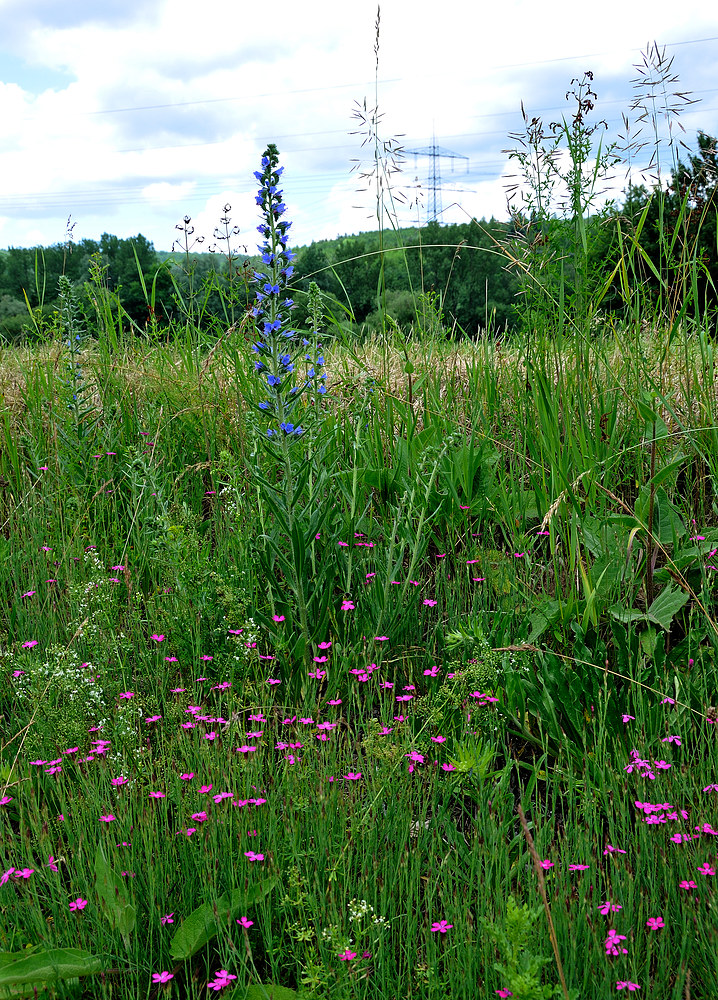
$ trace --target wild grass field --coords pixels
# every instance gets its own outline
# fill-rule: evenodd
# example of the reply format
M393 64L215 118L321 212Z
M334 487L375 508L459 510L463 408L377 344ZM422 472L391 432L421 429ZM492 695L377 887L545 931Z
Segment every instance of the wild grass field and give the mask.
M654 1000L708 1000L718 995L715 895L718 825L716 572L718 565L716 390L712 317L695 294L700 262L668 239L658 301L642 295L640 232L625 233L615 274L581 282L586 200L573 200L573 270L521 240L496 250L524 275L524 327L510 336L448 337L439 303L421 330L400 330L388 317L381 333L363 339L327 317L315 288L306 329L291 330L292 266L277 150L269 146L257 174L262 259L253 309L217 336L187 321L158 339L129 330L94 268L86 314L77 289L65 280L53 337L2 350L0 736L0 997L198 997L472 1000L482 997L603 999L622 991ZM609 281L615 281L625 306L607 317L598 308Z

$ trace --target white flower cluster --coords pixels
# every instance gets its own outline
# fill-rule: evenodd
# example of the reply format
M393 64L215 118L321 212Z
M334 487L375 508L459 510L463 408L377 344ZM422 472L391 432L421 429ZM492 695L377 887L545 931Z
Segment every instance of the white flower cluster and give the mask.
M22 701L32 700L44 693L47 699L57 704L61 704L65 701L80 701L90 717L95 714L99 715L103 709L103 691L97 683L92 663L81 663L78 655L73 649L60 646L51 646L48 650L48 658L41 662L33 665L17 678L15 689L16 697Z
M261 633L253 618L250 617L246 619L244 627L241 634L232 636L236 649L240 655L235 654L233 658L237 662L250 659L253 653L257 648Z
M241 521L242 513L240 508L238 492L234 486L226 486L219 491L219 497L224 500L227 517L229 521L237 522Z
M140 732L134 721L133 716L141 717L145 714L142 706L129 704L124 706L122 711L116 714L113 721L112 738L112 745L107 755L107 759L118 774L131 764L137 771L141 772L143 763L143 757L147 752L147 747L141 740Z
M115 626L114 599L112 593L113 584L108 577L107 571L94 550L89 550L84 553L84 561L92 570L90 579L86 583L72 585L69 589L70 598L77 600L77 612L70 626L76 636L81 637L92 643L98 642L105 646L110 642L116 650L132 645L124 633Z
M384 916L376 916L373 907L363 899L359 901L353 899L348 903L349 917L351 922L362 921L364 917L371 916L371 921L374 926L388 927L389 925Z
M358 901L356 899L352 899L348 904L349 918L352 922L363 919L363 917L374 912L373 907L364 900Z

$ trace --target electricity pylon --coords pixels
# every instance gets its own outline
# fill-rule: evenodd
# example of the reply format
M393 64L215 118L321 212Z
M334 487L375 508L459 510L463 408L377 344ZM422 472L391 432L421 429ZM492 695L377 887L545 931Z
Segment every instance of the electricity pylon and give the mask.
M467 160L467 173L469 168L469 157L454 152L437 145L434 136L431 145L417 149L407 149L403 152L416 156L428 156L431 162L427 189L430 193L430 200L427 206L427 221L437 221L442 212L440 157Z

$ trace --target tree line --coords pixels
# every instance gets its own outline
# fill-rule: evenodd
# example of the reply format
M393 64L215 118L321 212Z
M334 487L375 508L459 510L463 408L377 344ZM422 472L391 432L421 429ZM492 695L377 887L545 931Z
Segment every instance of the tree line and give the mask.
M526 300L533 292L526 280L525 264L539 265L543 293L561 297L569 310L600 291L602 312L624 309L627 289L621 283L619 260L630 248L643 301L680 309L690 274L692 306L715 315L718 293L717 213L718 157L715 137L699 132L697 153L674 166L666 189L629 186L620 204L611 203L582 223L581 267L577 259L575 220L553 216L539 220L515 214L510 222L475 220L453 226L430 222L427 226L343 236L297 248L294 277L295 326L304 326L309 283L315 281L324 293L326 310L336 322L358 329L378 329L388 323L404 328L441 329L472 336L514 328L527 321ZM187 321L204 328L225 327L237 321L253 302L252 275L259 258L239 253L182 254L158 252L143 234L127 240L105 233L100 239L0 251L0 336L12 342L51 324L57 313L58 278L65 274L76 289L92 330L89 285L101 283L135 331L160 330L167 336Z

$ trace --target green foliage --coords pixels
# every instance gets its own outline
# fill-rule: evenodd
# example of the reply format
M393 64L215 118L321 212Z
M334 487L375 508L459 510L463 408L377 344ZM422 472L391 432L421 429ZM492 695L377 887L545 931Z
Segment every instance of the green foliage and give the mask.
M173 959L179 961L189 959L212 940L220 932L222 928L231 924L239 913L245 913L248 907L257 903L270 893L278 882L277 876L265 879L246 890L238 890L215 901L201 905L190 913L175 932L171 940L170 952Z
M451 669L462 668L453 679L452 687L458 699L463 700L469 696L472 689L486 693L494 690L500 677L501 662L500 655L493 650L485 635L481 624L476 620L468 619L445 633L445 640Z
M119 875L110 867L104 850L101 844L97 847L95 858L95 889L106 917L113 928L117 929L122 937L126 950L130 952L130 935L135 928L136 918L136 907L130 903L125 885Z
M543 907L530 908L527 904L517 906L514 897L510 896L506 904L506 914L503 923L484 921L485 928L498 947L502 960L493 966L501 976L504 988L510 990L516 1000L549 1000L553 997L564 996L560 985L541 984L541 970L552 962L551 958L534 954L535 926L543 914ZM575 991L571 991L572 1000L579 996Z
M19 996L36 995L39 988L65 980L75 980L80 977L96 974L102 970L106 964L104 960L81 949L71 948L59 948L48 950L41 950L41 945L17 954L0 954L0 996L9 998Z
M48 648L45 660L30 659L24 662L15 660L24 672L17 678L15 697L33 713L33 723L25 737L22 751L33 756L55 756L59 750L74 746L87 747L87 728L104 712L105 702L103 690L98 682L91 662L82 663L75 650L59 645Z

